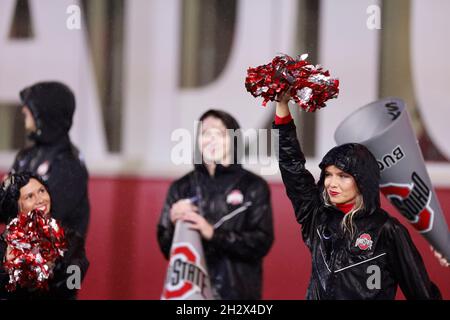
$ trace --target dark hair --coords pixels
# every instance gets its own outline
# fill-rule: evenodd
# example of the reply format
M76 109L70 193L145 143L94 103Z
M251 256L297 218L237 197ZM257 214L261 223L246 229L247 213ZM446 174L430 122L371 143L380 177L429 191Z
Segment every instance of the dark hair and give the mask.
M20 198L20 189L29 183L31 179L34 179L41 183L46 189L49 193L49 189L47 185L42 179L42 178L32 173L26 172L22 173L15 173L9 174L2 184L0 190L0 222L7 224L12 219L16 217L19 212L18 202Z
M228 113L220 110L210 109L201 115L199 119L200 123L209 117L213 117L218 119L222 121L226 129L235 131L241 128L236 119ZM238 163L239 158L240 158L238 154L238 150L243 150L243 140L242 135L238 132L234 132L237 133L233 137L233 149L234 153L233 162L234 164ZM198 137L201 133L197 131L197 137L195 145L195 160L202 159L201 151L199 149L197 141L198 141Z

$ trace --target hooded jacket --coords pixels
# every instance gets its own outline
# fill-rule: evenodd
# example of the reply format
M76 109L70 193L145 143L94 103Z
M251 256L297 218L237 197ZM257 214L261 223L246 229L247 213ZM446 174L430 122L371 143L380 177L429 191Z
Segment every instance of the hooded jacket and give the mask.
M71 142L69 136L69 131L72 125L72 120L75 109L75 98L71 90L63 84L58 82L41 82L24 89L20 93L22 104L30 109L35 121L37 130L29 135L29 139L32 145L20 150L11 169L11 173L31 172L40 176L48 184L52 199L55 216L64 226L68 226L78 232L85 238L89 222L90 208L88 196L88 172L79 151Z
M174 232L174 226L170 219L170 207L179 200L196 196L201 199L198 204L199 210L207 221L213 226L227 215L238 210L242 211L215 228L213 237L210 241L202 240L211 283L215 298L228 300L233 299L261 299L262 293L262 279L263 259L269 251L273 242L273 229L272 212L269 187L264 179L242 168L240 164L235 163L228 166L217 165L214 176L210 176L204 164L196 164L194 170L172 184L168 192L157 229L157 236L161 251L168 260ZM203 115L200 120L210 116L221 119L227 129L238 129L239 125L232 117L222 111L210 110ZM237 159L237 144L243 142L235 139L234 158ZM197 148L196 153L201 157Z
M302 238L311 252L312 262L312 272L306 298L315 300L326 299L394 299L399 285L407 299L440 299L441 295L437 287L430 281L421 256L414 245L406 228L397 220L380 208L379 189L379 170L375 158L364 146L357 144L347 144L333 148L325 156L319 166L322 171L317 185L313 176L305 167L305 159L296 136L296 128L293 121L283 125L273 125L273 129L279 129L279 165L284 185L294 208L296 219L301 226ZM353 235L343 230L341 223L345 214L334 206L325 204L322 194L324 190L324 170L328 165L333 165L353 176L364 201L364 209L355 214L353 220L356 230Z
M179 200L193 197L200 193L202 199L198 205L205 218L211 225L215 225L220 219L237 209L244 208L242 212L230 219L214 230L213 238L209 241L202 240L207 265L215 298L227 300L234 299L249 299L254 300L261 299L262 291L262 278L263 258L269 251L273 242L273 226L269 187L263 179L244 169L238 163L227 167L217 166L214 177L210 176L206 168L202 165L196 165L194 170L172 184L169 190L161 215L157 231L158 242L161 250L165 257L169 259L174 231L174 226L170 219L170 207ZM251 206L245 207L246 202L251 202ZM231 201L241 197L239 201Z

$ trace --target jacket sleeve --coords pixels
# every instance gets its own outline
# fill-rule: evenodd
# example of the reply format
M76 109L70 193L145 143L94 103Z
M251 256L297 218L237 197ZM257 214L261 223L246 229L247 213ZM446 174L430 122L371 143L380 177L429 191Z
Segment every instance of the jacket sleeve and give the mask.
M28 163L27 155L32 152L32 149L31 149L26 148L19 151L14 159L14 163L12 164L11 168L8 173L11 174L11 173L15 173L23 171L23 167L21 168L20 164L27 163ZM23 165L26 166L26 165L27 164Z
M292 121L287 124L281 125L277 125L273 124L273 129L278 129L278 132L273 133L278 137L278 156L279 166L283 182L285 186L287 194L292 203L297 221L302 225L302 234L305 242L309 247L309 241L312 230L314 216L321 204L319 195L319 191L314 178L310 172L305 167L305 158L297 138L295 123Z
M11 168L9 172L9 174L14 173L18 170L19 155L17 155Z
M3 235L1 235L0 238L0 300L5 299L7 299L8 295L5 286L8 284L9 280L9 276L6 272L4 268L4 261L6 249L6 244L4 240Z
M172 243L174 231L174 226L170 219L170 209L173 203L182 198L178 190L177 186L177 182L175 182L170 187L162 210L157 228L157 238L160 249L167 260L170 254L170 250Z
M402 291L407 299L442 299L440 291L434 283L430 280L421 256L414 244L407 229L397 220L393 219L394 223L390 229L389 236L393 247L391 251L392 252L391 261L396 279L398 279L400 287Z
M51 168L50 175L48 182L52 199L52 206L53 211L58 213L58 218L64 226L67 226L85 236L89 220L89 208L83 210L88 194L88 174L86 168L76 160L72 159L57 159Z
M270 190L266 182L262 179L258 179L248 187L249 193L249 199L252 203L245 213L246 217L246 225L241 231L231 230L227 230L219 227L215 230L211 241L204 241L205 252L213 250L222 252L223 254L243 260L258 260L265 256L269 251L273 243L274 237L272 211L270 196Z
M78 233L70 229L66 229L66 236L69 247L61 261L58 262L54 269L54 276L49 282L49 287L53 296L59 299L68 299L76 296L77 288L70 288L67 282L72 283L70 279L74 276L79 276L75 273L80 271L80 284L83 280L89 267L89 262L86 256L84 238ZM74 280L73 283L77 283Z

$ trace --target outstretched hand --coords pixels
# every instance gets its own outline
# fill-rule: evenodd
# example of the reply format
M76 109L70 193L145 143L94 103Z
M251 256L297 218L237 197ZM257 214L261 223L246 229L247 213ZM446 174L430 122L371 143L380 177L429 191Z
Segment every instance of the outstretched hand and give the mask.
M280 100L280 102L284 104L288 104L288 103L291 99L291 97L289 93L288 92L284 92L283 94L279 96Z
M276 109L276 115L279 117L285 117L289 115L290 113L288 105L289 100L292 98L290 96L287 92L280 96L280 100L281 101L277 102Z

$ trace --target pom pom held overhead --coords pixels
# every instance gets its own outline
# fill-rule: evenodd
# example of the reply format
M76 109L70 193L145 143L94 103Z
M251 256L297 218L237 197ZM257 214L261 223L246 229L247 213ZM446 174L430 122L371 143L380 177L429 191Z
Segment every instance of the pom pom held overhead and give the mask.
M333 98L337 98L339 91L339 80L331 77L329 71L324 69L319 65L314 66L307 61L308 54L302 54L296 59L284 54L277 56L268 64L248 69L245 84L247 91L251 93L254 97L263 97L263 107L270 101L279 101L284 94L288 94L300 107L309 112L313 112L326 106L325 102Z

